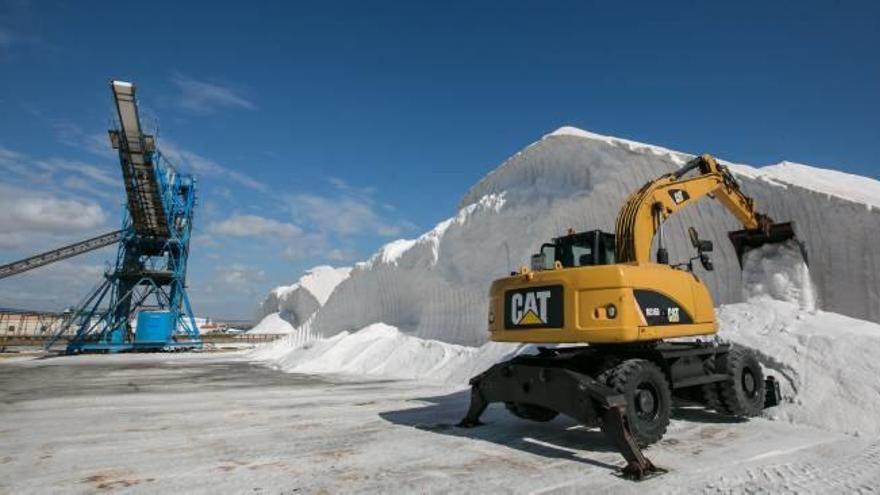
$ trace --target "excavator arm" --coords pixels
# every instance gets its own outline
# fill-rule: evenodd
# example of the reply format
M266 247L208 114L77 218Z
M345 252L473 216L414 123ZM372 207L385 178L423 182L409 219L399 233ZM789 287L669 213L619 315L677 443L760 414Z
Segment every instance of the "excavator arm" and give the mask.
M791 222L776 224L767 216L756 211L753 199L743 193L738 183L726 167L717 163L712 156L706 154L695 158L677 171L660 177L649 182L629 197L618 215L616 226L616 255L619 263L649 263L654 236L660 235L660 247L658 251L658 262L667 263L662 234L663 222L683 208L707 196L719 200L743 226L743 230L731 232L730 237L741 263L745 249L756 247L766 243L779 242L794 238L793 226ZM696 175L688 175L696 170Z

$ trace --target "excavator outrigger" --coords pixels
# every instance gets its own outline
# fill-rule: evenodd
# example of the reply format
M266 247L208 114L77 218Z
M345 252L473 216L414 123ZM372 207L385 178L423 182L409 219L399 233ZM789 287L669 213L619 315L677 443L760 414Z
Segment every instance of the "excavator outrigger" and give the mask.
M773 377L765 377L753 351L714 339L678 341L668 339L713 335L718 331L710 292L692 270L696 259L711 272L713 242L700 239L693 227L689 228L690 239L698 255L681 264L671 265L663 237L663 222L676 212L706 196L719 200L745 227L729 234L740 260L748 248L795 239L793 223L776 223L756 210L753 199L744 194L731 172L709 155L701 155L677 171L650 181L628 198L618 215L615 234L595 231L568 234L543 245L539 253L532 256L532 265L492 283L488 319L492 341L540 344L585 344L577 347L539 348L538 355L520 355L498 364L471 379L471 406L459 426L474 427L489 403L502 402L515 416L536 421L548 421L561 413L590 426L599 426L626 459L622 476L638 480L664 471L651 463L639 449L660 440L667 429L673 396L699 402L720 413L746 417L754 416L779 402L779 387ZM654 238L660 236L654 261L650 260Z

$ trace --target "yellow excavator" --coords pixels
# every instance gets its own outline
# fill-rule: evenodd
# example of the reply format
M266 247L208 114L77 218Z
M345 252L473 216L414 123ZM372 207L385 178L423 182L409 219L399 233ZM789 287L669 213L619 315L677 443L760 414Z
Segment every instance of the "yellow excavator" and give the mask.
M750 350L713 339L668 339L714 335L717 331L713 301L707 288L692 270L697 259L707 271L712 271L713 242L701 239L692 226L688 230L696 255L681 264L671 265L662 230L665 219L706 196L720 201L745 227L729 234L741 264L745 251L766 244L795 240L793 222L773 223L769 217L756 211L754 201L744 194L731 172L709 155L701 155L678 170L649 182L629 197L618 215L615 234L600 231L570 232L545 244L531 258L531 265L493 282L490 291L488 323L492 341L538 344L585 344L580 346L538 347L538 354L516 356L471 379L471 406L459 426L474 427L490 402L503 402L513 415L533 421L549 421L561 413L587 425L600 427L627 460L621 476L638 480L664 471L647 460L639 448L661 440L669 422L673 396L695 402L721 413L745 417L755 416L780 400L778 384L773 377L765 377L756 356ZM650 259L655 238L658 242L654 260Z

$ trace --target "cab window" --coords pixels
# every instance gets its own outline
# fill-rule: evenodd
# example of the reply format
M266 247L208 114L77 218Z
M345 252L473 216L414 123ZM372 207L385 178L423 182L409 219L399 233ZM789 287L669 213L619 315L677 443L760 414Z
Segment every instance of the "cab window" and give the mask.
M543 256L543 270L550 270L554 269L556 260L556 250L554 244L544 244L541 249L541 253Z
M593 265L593 252L591 246L587 246L571 245L572 257L572 266L578 267L579 266L586 266Z

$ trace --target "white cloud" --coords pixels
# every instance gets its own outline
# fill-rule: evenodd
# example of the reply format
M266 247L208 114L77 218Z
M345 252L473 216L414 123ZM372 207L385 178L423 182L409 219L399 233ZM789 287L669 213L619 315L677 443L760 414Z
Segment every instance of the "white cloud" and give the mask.
M96 183L115 188L122 186L121 172L110 171L105 168L95 166L87 163L71 160L56 158L50 158L45 160L36 160L33 164L49 173L70 172L80 175L84 178Z
M110 159L117 159L118 155L117 151L112 148L107 131L88 133L84 131L77 125L71 122L59 120L52 120L48 123L54 130L58 141L69 146L87 151L103 158Z
M282 258L291 261L298 261L308 259L314 260L322 258L330 260L334 260L330 254L334 252L343 252L338 249L330 249L328 239L325 235L318 233L307 233L296 239L296 242L288 244L281 252Z
M372 187L356 187L351 185L346 181L337 177L330 177L326 180L336 188L341 191L357 194L361 196L368 196L373 195L376 191L376 189Z
M218 269L218 273L221 280L226 284L237 287L250 287L257 283L266 280L266 275L264 270L254 267L241 264L235 263Z
M98 259L106 256L106 251L87 255L85 259L80 258L60 261L34 270L17 275L0 284L0 299L4 306L34 310L51 310L58 311L76 304L83 296L99 282L106 268ZM104 248L108 251L113 248Z
M356 258L357 254L352 251L340 249L332 249L326 253L326 259L333 261L350 261Z
M3 213L0 217L0 246L8 248L28 244L36 235L47 234L56 236L74 234L94 234L97 229L105 224L107 216L99 204L82 200L61 198L48 193L8 185L0 184L0 209Z
M246 187L262 192L268 192L268 186L246 175L223 166L203 156L179 147L167 139L163 139L159 146L162 153L174 166L182 170L204 175L218 177L230 180Z
M257 107L254 103L229 87L214 83L197 80L175 72L171 77L172 82L180 92L177 102L180 107L193 112L206 114L213 113L222 108L238 108L252 110Z
M96 186L93 182L76 176L70 176L59 182L68 191L77 191L86 193L91 197L103 199L113 203L122 203L123 199L122 193L111 192Z
M351 188L341 189L340 194L326 196L311 194L296 194L288 196L287 201L294 218L304 218L310 221L318 231L346 235L365 233L373 233L383 237L397 236L413 227L411 223L401 220L389 220L377 212L375 201L365 194L351 193Z
M279 237L287 239L297 237L303 234L302 229L295 225L255 215L246 215L236 214L225 220L209 224L208 228L208 232L217 235L225 235L237 237Z
M0 170L7 181L22 180L28 186L39 185L52 190L59 194L68 192L62 186L86 192L92 195L118 201L122 200L121 190L122 186L121 175L116 168L108 167L102 167L79 161L53 157L44 159L38 159L22 153L0 146Z

